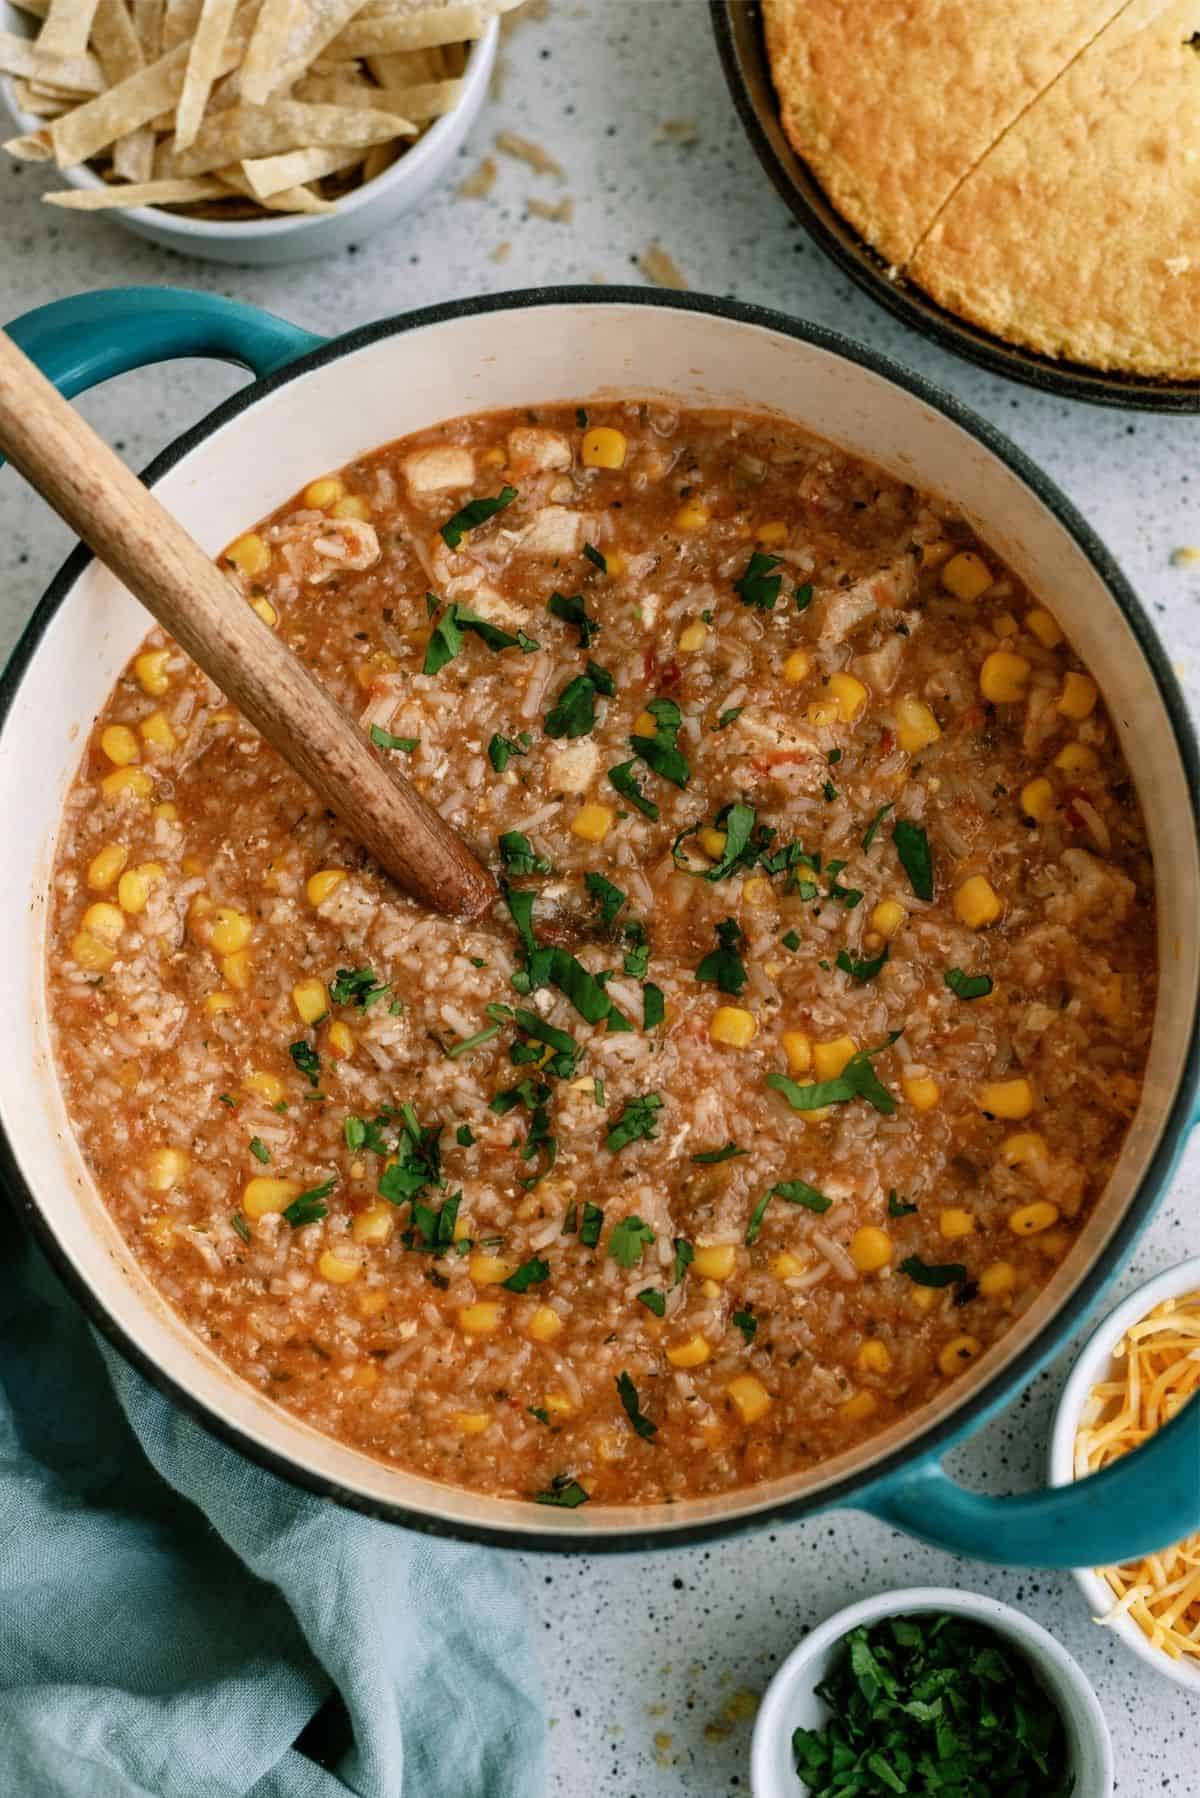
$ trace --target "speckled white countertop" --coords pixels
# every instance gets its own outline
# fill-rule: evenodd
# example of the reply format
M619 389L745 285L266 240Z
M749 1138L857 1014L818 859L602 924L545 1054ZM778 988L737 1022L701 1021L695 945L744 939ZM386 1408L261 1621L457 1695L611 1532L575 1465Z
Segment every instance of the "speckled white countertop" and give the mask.
M894 322L848 284L798 230L754 159L727 97L702 0L609 0L602 6L555 0L548 20L523 24L504 50L505 79L463 157L461 175L474 168L502 126L538 139L565 165L565 187L507 158L487 201L456 201L443 192L385 236L333 260L279 271L241 271L191 263L144 245L101 219L69 219L38 204L47 176L33 165L0 166L0 319L86 287L143 283L192 285L258 302L318 331L335 332L380 315L472 293L558 281L637 280L636 257L658 238L694 288L765 303L869 342L951 390L1007 432L1055 477L1116 553L1161 631L1192 699L1200 707L1200 571L1170 567L1171 549L1200 539L1200 492L1193 488L1200 420L1104 411L1042 396L959 363ZM748 1792L749 1722L731 1720L807 1628L854 1597L915 1582L972 1586L1022 1606L1060 1636L1096 1686L1113 1730L1121 1798L1195 1798L1200 1789L1200 1718L1179 1689L1159 1679L1093 1626L1069 1577L968 1565L909 1541L860 1515L840 1513L714 1546L641 1557L528 1559L523 1564L545 1651L552 1798L700 1798ZM214 365L178 364L130 376L82 402L85 411L137 466L241 383L239 375ZM65 531L9 472L0 477L0 652L6 653L68 545ZM959 1457L963 1477L989 1491L1026 1487L1039 1477L1060 1365ZM1192 1151L1118 1290L1200 1248L1200 1153ZM570 224L523 216L529 194L556 200L566 191L575 203ZM694 119L699 139L689 147L655 140L664 119Z

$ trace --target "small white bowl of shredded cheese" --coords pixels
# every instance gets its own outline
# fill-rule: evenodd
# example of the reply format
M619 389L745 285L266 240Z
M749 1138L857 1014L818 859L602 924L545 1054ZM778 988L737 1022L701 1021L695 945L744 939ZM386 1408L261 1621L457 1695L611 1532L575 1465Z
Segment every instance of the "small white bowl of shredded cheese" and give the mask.
M1050 1483L1059 1486L1104 1467L1164 1425L1190 1399L1200 1394L1200 1260L1199 1256L1163 1272L1141 1286L1108 1316L1083 1349L1060 1398L1050 1440ZM1200 1538L1200 1534L1119 1567L1075 1570L1074 1576L1097 1622L1109 1627L1137 1656L1168 1678L1200 1695Z

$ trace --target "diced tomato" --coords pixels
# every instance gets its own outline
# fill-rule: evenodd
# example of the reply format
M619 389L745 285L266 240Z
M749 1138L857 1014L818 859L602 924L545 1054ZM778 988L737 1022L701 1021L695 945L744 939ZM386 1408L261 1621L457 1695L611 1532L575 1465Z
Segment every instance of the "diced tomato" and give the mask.
M802 764L812 759L809 751L798 749L774 752L765 757L753 759L750 765L759 776L767 776L775 769L781 766Z
M644 677L647 682L653 685L657 669L657 656L654 646L650 645L643 652L643 663Z
M681 678L681 671L678 663L673 660L664 666L660 679L660 685L664 688L669 688L678 684Z
M879 745L880 753L884 755L889 754L895 745L895 734L890 728L886 727L880 732Z
M1073 830L1081 831L1087 828L1085 820L1078 811L1073 801L1079 799L1089 802L1087 792L1076 786L1066 789L1065 802L1063 809L1063 816Z

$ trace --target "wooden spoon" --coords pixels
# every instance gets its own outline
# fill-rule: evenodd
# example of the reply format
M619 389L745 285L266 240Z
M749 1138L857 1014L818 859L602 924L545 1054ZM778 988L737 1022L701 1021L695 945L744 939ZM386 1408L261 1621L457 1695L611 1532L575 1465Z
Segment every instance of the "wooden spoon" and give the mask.
M259 618L205 552L0 329L0 450L138 599L407 893L436 912L468 919L480 918L496 898L496 885L461 838L403 778L383 766L357 726L278 636Z

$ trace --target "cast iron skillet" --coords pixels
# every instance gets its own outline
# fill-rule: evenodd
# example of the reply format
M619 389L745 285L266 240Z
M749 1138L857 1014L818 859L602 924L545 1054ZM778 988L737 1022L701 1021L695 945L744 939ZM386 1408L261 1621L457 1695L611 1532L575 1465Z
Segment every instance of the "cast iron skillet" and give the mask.
M945 348L990 370L1053 394L1118 407L1181 413L1200 411L1200 381L1172 380L1095 369L1083 364L1057 360L1010 343L942 308L914 284L889 276L884 261L836 210L808 166L793 150L784 132L768 65L759 0L709 0L719 55L735 105L756 154L796 218L818 245L864 290L901 320Z

